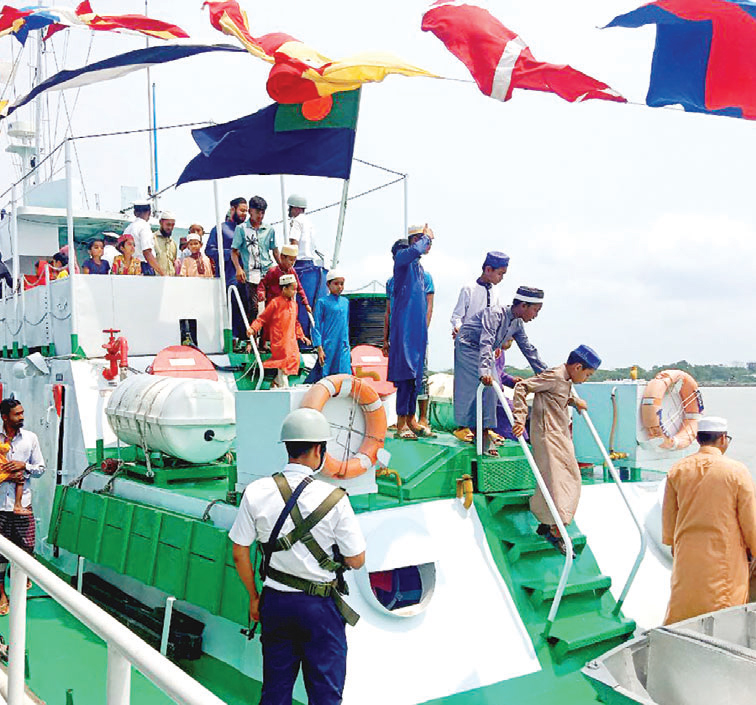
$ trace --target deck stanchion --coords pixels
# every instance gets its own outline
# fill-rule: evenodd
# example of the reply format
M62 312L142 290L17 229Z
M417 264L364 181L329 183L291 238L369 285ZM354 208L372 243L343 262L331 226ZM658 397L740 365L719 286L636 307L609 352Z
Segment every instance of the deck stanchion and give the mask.
M77 591L81 593L83 592L83 579L85 558L82 556L78 556L77 565Z
M15 563L12 563L9 622L8 696L8 705L23 705L25 690L26 609L27 601L27 573Z
M71 149L71 138L67 138L64 144L66 190L66 211L68 258L68 285L70 289L69 303L71 308L70 315L71 343L71 354L75 356L79 354L79 346L76 313L76 255L74 233L73 202L73 175Z
M165 612L164 616L161 640L160 653L165 656L167 656L168 647L173 608L176 598L173 596L169 596L166 600Z
M226 353L232 352L232 333L231 310L227 307L226 296L225 256L224 249L223 226L224 220L220 206L218 184L217 180L213 180L213 191L215 208L218 258L218 265L220 285L220 309L221 307L220 323L221 345L223 345Z
M131 671L131 664L115 646L108 644L107 651L107 674L106 701L107 705L129 705L130 699Z

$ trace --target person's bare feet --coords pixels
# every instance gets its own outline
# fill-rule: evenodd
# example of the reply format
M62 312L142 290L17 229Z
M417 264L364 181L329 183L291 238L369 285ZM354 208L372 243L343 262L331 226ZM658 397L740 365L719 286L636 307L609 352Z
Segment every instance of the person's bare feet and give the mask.
M0 616L6 616L9 612L9 601L7 595L3 594L0 598Z
M17 515L31 515L32 511L31 507L24 507L19 504L14 504L13 513Z

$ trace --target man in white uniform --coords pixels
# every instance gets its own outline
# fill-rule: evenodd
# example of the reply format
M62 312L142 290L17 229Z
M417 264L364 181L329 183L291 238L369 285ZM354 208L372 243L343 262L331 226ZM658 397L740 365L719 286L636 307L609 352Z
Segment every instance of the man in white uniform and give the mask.
M263 675L261 705L291 704L294 684L301 666L309 702L318 705L340 705L345 680L347 646L344 622L355 624L358 617L341 597L346 593L342 570L362 568L365 560L365 541L346 493L342 490L313 477L322 467L331 430L323 414L313 409L300 408L290 413L283 421L280 440L285 443L289 461L281 473L252 482L245 490L235 522L230 532L236 569L250 596L250 618L262 625ZM258 594L249 547L256 542L263 557L259 572L264 580L262 594ZM313 523L308 532L303 522Z
M323 257L317 249L314 234L314 227L310 219L305 213L307 206L307 199L303 196L293 193L287 200L290 221L289 238L289 243L298 246L297 260L294 267L311 307L314 307L318 299L328 295ZM306 336L311 337L310 325L310 319L303 305L300 302L298 319Z
M136 257L142 261L142 275L151 276L158 274L162 276L165 274L158 264L154 252L154 236L148 222L151 214L151 206L149 201L135 202L133 206L135 220L127 226L123 233L125 235L131 235L134 239Z

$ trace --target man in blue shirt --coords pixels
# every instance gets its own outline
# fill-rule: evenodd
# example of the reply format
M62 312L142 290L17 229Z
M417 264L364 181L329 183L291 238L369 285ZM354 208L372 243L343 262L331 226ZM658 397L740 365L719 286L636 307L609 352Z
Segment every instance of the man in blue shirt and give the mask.
M241 196L230 201L230 209L225 221L222 225L224 265L226 288L237 284L236 269L231 257L231 248L236 227L244 222L247 217L248 207L247 200ZM215 266L215 276L220 277L217 227L212 227L205 248L205 253L213 262ZM244 326L237 306L232 306L232 328L235 337L240 338L245 336Z

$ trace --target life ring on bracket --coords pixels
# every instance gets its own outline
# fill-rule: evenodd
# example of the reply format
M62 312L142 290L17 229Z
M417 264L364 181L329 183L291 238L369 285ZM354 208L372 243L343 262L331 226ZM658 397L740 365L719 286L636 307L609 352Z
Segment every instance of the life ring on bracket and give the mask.
M680 450L686 448L695 440L698 427L698 421L704 409L702 398L696 380L685 371L673 369L660 372L646 384L641 403L641 421L651 441L661 449L670 450ZM662 416L662 400L669 394L678 394L684 415L679 429L673 434L665 428Z
M327 452L322 471L327 476L350 479L363 474L376 464L379 449L383 448L387 429L386 414L381 400L375 389L363 380L347 374L340 374L325 377L311 386L302 399L299 407L310 408L322 411L329 399L339 397L351 397L364 413L366 427L363 441L355 455L348 459L338 460Z

